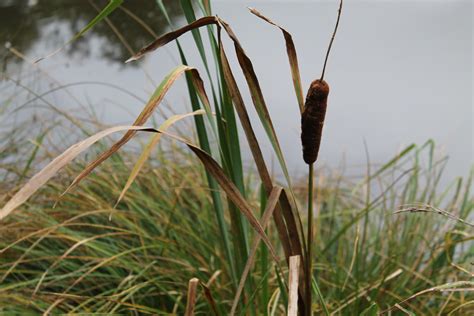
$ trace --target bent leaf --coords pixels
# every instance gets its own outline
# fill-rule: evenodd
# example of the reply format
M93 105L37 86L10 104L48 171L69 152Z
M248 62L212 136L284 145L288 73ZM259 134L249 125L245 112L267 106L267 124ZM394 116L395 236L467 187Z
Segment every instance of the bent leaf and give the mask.
M129 188L138 175L141 169L146 161L149 157L153 149L158 143L161 138L162 134L158 133L153 136L151 140L148 144L144 149L141 154L133 168L127 180L126 184L121 192L119 197L115 205L116 207L122 199ZM205 114L204 110L198 110L191 113L180 115L175 115L166 120L158 129L165 132L170 126L183 119L192 116Z
M275 261L279 263L279 259L272 245L259 222L254 215L250 206L216 161L207 153L183 138L164 132L154 128L135 126L116 126L100 132L86 139L71 146L63 153L56 158L26 183L6 204L0 211L0 220L4 218L22 204L50 179L62 168L70 162L82 152L99 140L113 133L121 131L135 132L140 131L158 133L164 134L188 146L201 161L206 169L216 180L222 188L228 197L237 207L247 219L256 232L262 239L268 248Z
M165 34L154 41L148 45L144 47L138 52L127 60L124 62L126 63L137 60L141 58L145 55L170 42L181 36L183 34L189 31L206 25L213 24L217 24L217 18L213 16L204 17L199 19L194 22L174 31Z
M289 60L292 77L294 88L298 103L301 114L304 108L304 98L302 89L301 80L298 62L296 50L291 34L282 27L263 15L257 10L253 8L249 7L250 12L258 17L271 24L279 28L282 32L284 36L287 51L288 59Z
M98 23L104 19L118 7L123 3L123 0L110 0L107 6L91 21L79 32L73 37L56 50L52 52L47 55L36 60L35 63L37 63L44 59L48 58L58 53L62 50L68 45L78 39Z
M100 132L86 139L71 146L67 150L57 157L38 173L34 176L9 200L0 211L0 220L8 216L11 212L22 204L52 177L63 167L66 165L81 153L99 140L111 134L126 129L122 126L117 126Z
M133 123L133 126L140 126L144 124L152 114L176 80L185 72L190 72L193 76L193 82L196 86L196 89L203 102L207 115L211 121L212 115L208 99L205 93L204 85L196 69L188 66L180 65L168 74L152 95L142 111ZM63 195L75 186L98 166L102 162L108 158L130 140L135 135L136 131L132 129L127 131L123 137L112 146L109 150L104 152L86 167L74 180L66 190Z

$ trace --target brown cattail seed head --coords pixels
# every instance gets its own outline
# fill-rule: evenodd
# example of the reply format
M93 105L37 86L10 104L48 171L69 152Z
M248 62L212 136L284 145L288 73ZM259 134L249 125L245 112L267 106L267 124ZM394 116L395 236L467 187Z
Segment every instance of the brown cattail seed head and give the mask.
M314 163L317 159L320 146L322 133L327 105L327 99L329 92L329 85L323 80L318 79L312 82L308 91L302 116L301 123L301 136L303 151L303 155L304 161L308 164Z

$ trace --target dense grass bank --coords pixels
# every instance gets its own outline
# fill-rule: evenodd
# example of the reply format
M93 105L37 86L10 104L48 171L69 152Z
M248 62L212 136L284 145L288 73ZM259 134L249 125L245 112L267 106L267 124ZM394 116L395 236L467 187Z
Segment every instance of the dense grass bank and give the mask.
M0 306L3 314L43 313L48 310L54 313L102 313L131 314L184 313L188 280L195 276L208 287L222 315L229 310L234 294L228 262L223 252L208 187L203 180L203 169L191 155L179 147L158 152L154 165L148 163L121 203L114 209L114 204L129 174L135 155L127 152L107 162L85 182L52 208L53 203L78 171L77 165L53 180L22 208L4 222L1 228L0 284ZM444 160L433 163L430 169L416 164L427 153L415 151L367 183L361 178L352 180L333 172L318 170L317 184L315 267L320 287L330 311L337 314L352 315L376 302L381 309L389 308L418 292L440 285L470 279L472 256L472 230L466 225L436 213L412 213L392 214L402 205L421 202L441 207L462 218L469 218L474 204L469 189L471 178L457 181L446 191L436 188ZM245 297L255 311L279 315L285 311L285 298L279 287L273 264L264 248L259 251L252 274L256 296ZM466 316L473 298L470 293L430 291L403 303L402 307L418 315L454 314ZM250 171L246 177L251 205L258 211L261 202L257 178ZM200 290L197 300L197 311L203 315L213 311ZM278 242L274 227L270 227L267 232L276 246ZM297 189L298 201L305 201L305 189ZM322 313L321 306L315 306L316 313ZM10 178L8 189L16 182Z

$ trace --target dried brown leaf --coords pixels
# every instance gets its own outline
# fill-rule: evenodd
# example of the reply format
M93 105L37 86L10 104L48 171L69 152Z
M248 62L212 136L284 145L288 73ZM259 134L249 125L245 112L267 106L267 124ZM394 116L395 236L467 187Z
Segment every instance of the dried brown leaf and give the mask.
M294 88L298 103L301 114L304 108L304 98L302 89L301 78L299 68L297 55L296 50L291 34L285 29L268 18L262 14L258 10L249 7L250 12L258 17L271 24L279 28L282 32L284 36L288 58L290 66Z

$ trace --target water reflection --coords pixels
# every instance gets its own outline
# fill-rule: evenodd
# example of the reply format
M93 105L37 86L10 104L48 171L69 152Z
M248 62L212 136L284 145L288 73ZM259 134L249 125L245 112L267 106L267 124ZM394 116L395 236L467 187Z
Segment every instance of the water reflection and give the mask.
M32 49L37 42L41 42L50 47L58 47L76 33L98 14L98 10L107 4L109 0L67 0L0 0L0 46L9 43L19 51L26 54ZM130 56L130 51L135 51L154 38L153 33L158 34L163 33L167 26L166 20L159 9L156 1L144 0L124 1L121 7L109 16L110 23L100 23L88 32L99 38L102 44L97 57L103 57L110 61L122 61ZM65 49L69 55L89 56L91 52L89 42L92 36L86 36L74 42ZM179 1L173 0L163 1L172 19L181 15ZM5 59L7 54L2 47L1 59Z

